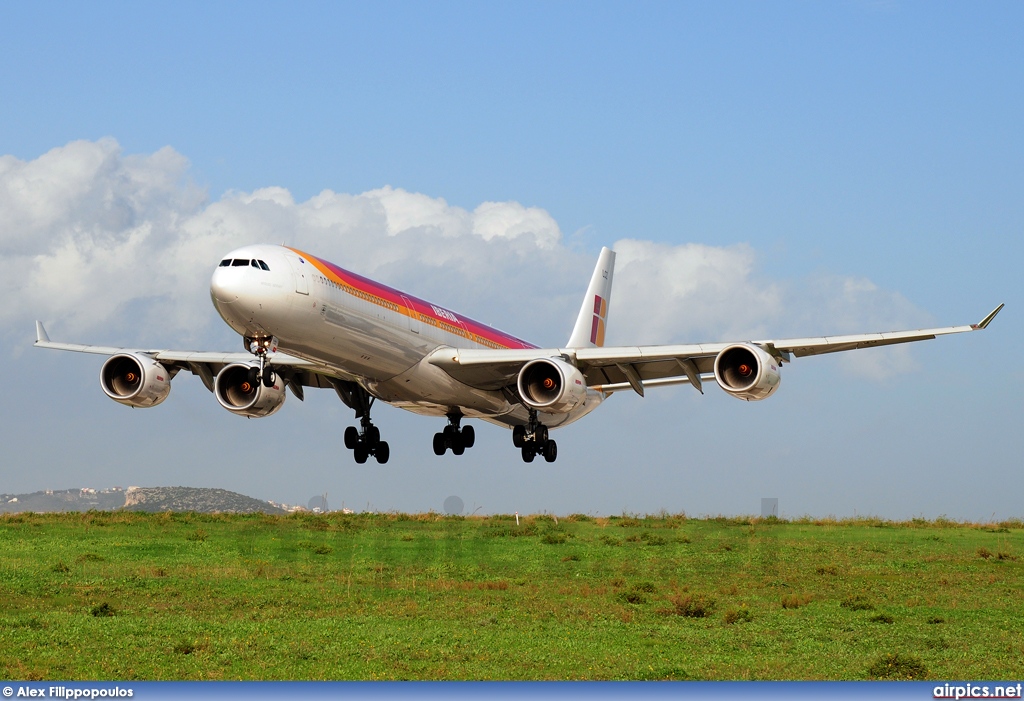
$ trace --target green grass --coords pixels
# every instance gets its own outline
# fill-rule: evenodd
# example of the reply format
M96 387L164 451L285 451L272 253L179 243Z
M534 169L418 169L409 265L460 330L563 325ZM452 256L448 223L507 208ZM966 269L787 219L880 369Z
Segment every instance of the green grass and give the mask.
M602 518L574 515L566 518L497 516L484 518L392 515L227 516L188 514L89 513L2 516L0 524L0 678L21 679L915 679L1014 678L1024 666L1024 562L1024 523L979 525L940 521L700 519L679 516Z

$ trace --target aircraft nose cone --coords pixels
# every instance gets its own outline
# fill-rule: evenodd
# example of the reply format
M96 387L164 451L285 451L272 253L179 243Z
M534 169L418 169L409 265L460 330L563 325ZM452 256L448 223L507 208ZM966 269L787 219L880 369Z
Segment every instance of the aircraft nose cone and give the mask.
M229 304L237 300L239 295L240 277L238 274L233 275L230 268L218 268L213 274L211 282L211 295L216 302L224 304Z

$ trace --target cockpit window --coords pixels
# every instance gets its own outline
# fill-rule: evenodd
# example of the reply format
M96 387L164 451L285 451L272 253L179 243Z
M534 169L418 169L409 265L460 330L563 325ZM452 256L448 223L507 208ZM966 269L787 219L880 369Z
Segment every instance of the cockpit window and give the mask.
M234 259L232 263L233 267L249 266L249 259Z
M251 267L258 268L259 268L257 261L254 259L253 258L250 262Z
M225 259L220 262L219 267L227 267L231 265L233 260L229 259Z
M261 269L268 271L270 270L269 266L264 261L260 260L257 261Z

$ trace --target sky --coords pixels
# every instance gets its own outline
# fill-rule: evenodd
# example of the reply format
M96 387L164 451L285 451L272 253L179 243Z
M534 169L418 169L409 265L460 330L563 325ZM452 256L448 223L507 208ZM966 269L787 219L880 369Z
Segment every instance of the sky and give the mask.
M778 498L781 516L989 519L1024 518L1024 367L1019 361L1024 303L1024 47L1018 39L1024 11L1020 3L851 2L121 3L0 3L0 354L8 371L0 399L0 492L139 485L216 487L301 505L325 492L331 507L424 513L459 495L467 513L758 514L761 498ZM461 457L432 455L431 438L445 423L378 404L372 416L393 451L388 465L355 465L342 440L352 414L331 392L311 392L265 420L245 420L221 409L195 376L179 375L167 402L135 411L106 399L98 384L101 357L33 349L35 318L44 321L52 340L145 348L241 350L241 341L218 317L209 300L209 274L225 252L256 242L287 243L545 346L565 344L601 245L619 252L606 341L610 345L784 338L975 323L1002 301L1007 306L988 330L906 346L797 360L783 368L781 389L765 402L739 402L710 385L703 396L686 386L615 395L591 416L557 432L559 460L523 464L507 431L479 422L476 446Z

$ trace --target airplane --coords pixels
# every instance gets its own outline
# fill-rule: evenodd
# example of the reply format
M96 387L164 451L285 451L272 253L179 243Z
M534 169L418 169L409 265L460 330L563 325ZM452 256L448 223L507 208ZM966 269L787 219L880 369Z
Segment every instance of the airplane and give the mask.
M616 391L631 390L643 397L647 389L687 383L703 394L704 383L713 381L730 396L747 401L765 400L779 388L781 365L799 357L931 339L938 336L985 329L1003 307L1002 303L976 324L919 330L824 337L670 345L604 347L616 253L603 247L565 348L542 348L440 306L369 279L292 247L258 244L230 251L213 271L210 288L213 305L224 321L243 338L245 353L137 349L51 342L41 322L36 321L36 347L108 355L100 370L100 388L112 400L134 408L153 407L167 399L173 378L185 369L198 377L225 410L249 418L271 416L283 406L287 389L301 402L306 388L331 388L354 413L359 425L345 428L344 443L360 465L373 456L380 465L389 462L390 447L370 418L376 400L422 415L447 418L447 425L433 437L433 453L461 455L476 442L474 427L462 421L476 418L511 429L513 443L527 464L540 455L549 463L557 459L557 445L548 432L586 416Z

